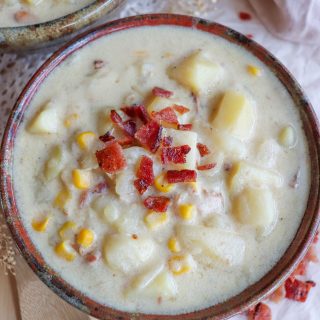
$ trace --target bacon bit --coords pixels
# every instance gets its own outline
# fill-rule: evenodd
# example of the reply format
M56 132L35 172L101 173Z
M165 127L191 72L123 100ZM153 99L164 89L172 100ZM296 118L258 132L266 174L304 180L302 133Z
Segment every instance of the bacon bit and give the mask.
M146 124L139 128L139 129L135 134L135 138L140 142L142 146L154 153L156 152L160 145L162 132L162 126L161 126L155 121L151 120Z
M87 253L84 257L85 259L88 263L92 263L97 261L101 258L101 254L98 252L91 252Z
M173 142L173 138L170 136L166 136L162 138L162 142L161 143L163 147L169 147L171 146Z
M269 297L270 300L275 303L278 303L285 298L285 291L284 284L282 284L279 288L274 291Z
M128 120L124 122L121 117L115 110L111 110L110 115L110 117L112 121L113 122L127 134L132 137L133 137L136 131L136 123L132 120Z
M251 34L246 34L246 36L250 39L254 38L253 37L253 35Z
M244 12L239 12L238 17L239 15L240 20L247 21L252 19L252 17L250 13Z
M186 107L181 105L176 105L176 104L172 106L175 111L182 115L190 111L190 109Z
M108 186L106 182L102 182L96 185L92 188L88 190L83 191L80 195L79 198L79 208L81 209L85 207L91 200L93 195L97 193L98 194L102 193L106 191L107 191Z
M136 175L138 179L134 181L134 185L140 194L143 194L148 188L150 186L154 183L153 161L152 159L146 156L142 156L141 158L139 167Z
M169 198L162 196L149 196L143 202L145 207L156 212L165 212L170 204L171 200Z
M294 279L291 277L286 280L285 284L286 298L300 302L305 302L308 296L310 289L316 285L313 281L306 281L306 282L298 280L299 279Z
M130 106L125 106L120 109L128 116L132 118L138 117L145 125L150 119L150 116L149 116L147 111L144 105L134 105Z
M197 178L197 174L195 170L169 170L167 173L167 181L170 183L191 182L195 182Z
M258 303L256 306L248 311L248 320L271 320L272 318L271 310L268 305L267 305L263 303Z
M120 145L117 141L113 140L106 143L105 148L96 152L96 157L100 168L106 172L112 174L118 172L122 170L126 167L126 160L124 156L123 151Z
M170 162L177 164L186 163L186 156L190 151L191 150L190 146L186 145L181 145L183 146L171 147L166 147L162 149L161 154L161 160L163 164L166 164Z
M94 60L93 65L94 65L94 69L96 70L100 69L105 66L105 62L102 60Z
M201 157L203 157L211 153L209 149L205 144L197 143L197 148L199 152Z
M138 238L138 237L136 234L132 234L132 239L137 240Z
M99 136L99 140L105 143L109 141L113 140L116 138L110 133L112 132L108 131L104 134L105 135Z
M201 171L213 169L216 165L216 163L207 163L209 164L199 165L197 166L197 170L200 170Z
M183 131L188 131L192 130L192 124L178 124L177 129Z
M162 122L164 122L172 124L178 124L178 121L177 116L172 107L167 107L158 112L153 111L151 114L152 118L161 123Z
M173 94L173 92L159 87L154 87L152 90L152 94L155 96L159 97L170 98Z
M124 137L120 138L117 139L118 143L122 146L124 147L127 146L132 146L134 143L134 138L130 136L126 135Z

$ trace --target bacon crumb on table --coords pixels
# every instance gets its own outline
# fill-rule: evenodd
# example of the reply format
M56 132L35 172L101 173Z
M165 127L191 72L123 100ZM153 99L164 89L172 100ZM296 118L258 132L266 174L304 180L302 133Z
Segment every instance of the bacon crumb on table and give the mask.
M246 12L239 12L238 17L239 15L240 20L247 21L251 20L252 18L251 14Z
M144 206L147 208L156 212L165 212L170 204L171 202L172 201L168 198L163 196L148 196L144 201Z
M300 281L300 280L289 277L290 278L286 280L285 284L286 298L300 302L305 302L312 287L315 287L316 284L312 281Z
M272 318L271 310L268 305L267 305L263 303L259 303L253 308L248 310L248 320L271 320Z

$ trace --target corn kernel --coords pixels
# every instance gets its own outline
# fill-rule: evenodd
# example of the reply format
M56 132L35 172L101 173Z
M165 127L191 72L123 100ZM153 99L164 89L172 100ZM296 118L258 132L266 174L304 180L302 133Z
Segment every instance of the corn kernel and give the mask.
M67 221L61 226L58 232L61 239L66 239L68 238L67 233L69 231L74 231L76 228L77 227L75 222L71 221Z
M181 275L190 272L192 269L192 260L191 256L187 255L175 255L177 256L173 256L169 259L168 263L170 271L175 275Z
M79 115L76 113L74 113L66 117L66 119L64 121L64 125L66 128L70 128L75 121L79 119Z
M80 148L85 150L89 149L90 146L95 139L96 138L96 134L90 131L86 131L88 132L83 132L77 135L76 140Z
M174 184L170 184L166 181L166 177L165 174L161 174L155 178L154 184L157 190L160 190L158 191L166 193L172 190L174 186Z
M79 169L75 169L72 171L72 175L73 183L77 189L87 189L90 187L91 183L91 175L90 171Z
M171 237L168 241L168 247L171 252L176 253L180 252L181 251L181 247L179 242L178 241L176 237Z
M57 255L62 258L70 262L74 260L76 256L75 252L70 246L67 241L63 241L56 245L54 250Z
M168 219L168 214L165 212L161 213L157 212L150 212L145 216L144 221L148 227L148 228L153 229L155 229L166 223Z
M63 210L68 202L70 201L72 196L71 193L67 187L63 187L63 189L59 192L54 200L54 204L53 202L54 207L58 208Z
M296 135L294 130L292 126L287 126L283 128L282 129L279 134L278 139L279 143L283 146L289 148L293 147L295 145L296 141Z
M191 220L193 217L194 212L195 208L195 206L191 204L181 204L179 207L179 215L182 219L187 220Z
M76 239L78 244L85 248L87 248L91 246L94 240L95 236L93 231L89 229L83 229L77 234L77 238Z
M253 65L248 65L247 68L248 73L252 75L253 76L260 76L261 74L261 70L260 68Z
M50 218L49 216L41 220L33 220L32 222L32 226L35 231L40 232L45 232L47 228Z

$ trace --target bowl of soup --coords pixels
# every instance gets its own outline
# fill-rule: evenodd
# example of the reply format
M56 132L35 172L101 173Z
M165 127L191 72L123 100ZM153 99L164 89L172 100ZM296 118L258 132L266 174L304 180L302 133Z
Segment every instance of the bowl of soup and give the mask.
M21 252L33 270L52 290L79 309L101 319L219 319L229 317L247 309L267 296L293 271L306 252L316 233L319 221L319 129L313 109L298 84L279 61L258 44L237 32L219 24L187 16L164 14L151 14L132 17L105 24L77 38L56 52L36 73L21 94L8 122L2 145L1 174L1 197L6 221Z
M5 51L35 49L51 46L56 44L77 31L93 23L105 15L111 12L123 2L123 0L46 0L0 0L0 50Z

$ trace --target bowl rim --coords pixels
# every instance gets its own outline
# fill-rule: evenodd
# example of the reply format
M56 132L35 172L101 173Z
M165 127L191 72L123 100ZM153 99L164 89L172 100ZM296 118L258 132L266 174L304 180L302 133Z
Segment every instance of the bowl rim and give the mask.
M193 319L225 319L244 311L261 301L275 290L292 272L305 255L317 232L320 220L320 183L319 179L320 165L320 138L318 121L310 103L297 82L285 67L271 54L259 44L236 31L228 27L206 20L190 16L173 14L146 14L120 19L106 23L78 36L55 52L37 71L29 81L20 95L10 115L4 134L1 148L0 169L0 188L2 205L5 218L11 233L20 251L32 269L45 284L62 298L79 309L95 317L103 319L142 319L146 320ZM200 30L222 38L243 48L258 58L283 84L295 103L303 123L303 128L308 142L311 166L311 186L307 206L296 235L283 255L273 268L259 280L235 296L222 303L200 310L177 315L167 315L136 313L117 310L98 303L70 285L64 280L50 267L46 264L40 253L35 247L28 235L21 220L13 189L13 152L16 133L27 107L38 89L50 73L71 54L92 42L100 38L119 31L146 26L151 27L164 25L177 26Z

